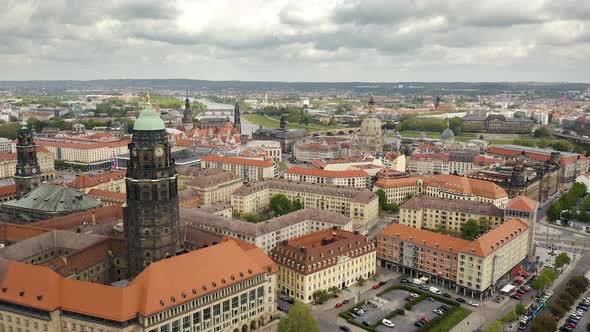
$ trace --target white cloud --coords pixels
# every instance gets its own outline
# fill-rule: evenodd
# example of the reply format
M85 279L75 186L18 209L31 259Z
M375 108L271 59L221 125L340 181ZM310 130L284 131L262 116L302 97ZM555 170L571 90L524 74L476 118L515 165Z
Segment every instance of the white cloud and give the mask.
M587 81L590 76L590 63L586 60L590 52L590 2L586 0L520 0L477 1L467 0L246 0L242 1L224 0L112 0L90 1L64 0L0 0L0 71L5 79L83 79L106 78L158 78L181 77L201 79L344 81L452 80L461 81L510 80L554 80Z

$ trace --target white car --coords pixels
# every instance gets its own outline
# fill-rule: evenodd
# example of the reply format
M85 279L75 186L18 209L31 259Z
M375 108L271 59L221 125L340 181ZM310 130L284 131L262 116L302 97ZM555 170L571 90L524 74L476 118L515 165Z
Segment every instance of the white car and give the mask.
M387 319L383 319L382 322L383 325L387 327L393 328L395 326L393 322Z
M534 246L539 246L539 242L536 240L533 242Z
M439 315L445 314L444 313L444 312L438 309L434 309L433 312Z
M418 297L418 294L414 293L411 293L409 296L416 298Z
M552 269L556 268L553 266L555 265L550 264L546 264L545 267Z
M468 304L474 307L478 307L479 305L478 303L473 301L469 301Z

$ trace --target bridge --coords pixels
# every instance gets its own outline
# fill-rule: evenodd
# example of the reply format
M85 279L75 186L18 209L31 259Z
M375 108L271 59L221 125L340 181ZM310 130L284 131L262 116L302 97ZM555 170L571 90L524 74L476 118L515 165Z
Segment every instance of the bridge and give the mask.
M563 133L555 133L554 136L555 136L569 140L573 141L577 143L590 145L590 138L588 137L578 136L562 134Z
M315 137L320 136L337 136L352 135L357 133L360 132L360 127L354 127L352 128L328 129L326 130L311 130L309 131L311 135Z

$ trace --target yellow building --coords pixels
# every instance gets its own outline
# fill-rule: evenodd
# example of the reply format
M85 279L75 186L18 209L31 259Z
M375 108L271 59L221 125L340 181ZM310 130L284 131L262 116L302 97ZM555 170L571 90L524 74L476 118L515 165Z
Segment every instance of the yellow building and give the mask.
M333 171L329 171L313 168L307 168L295 166L285 172L284 177L289 180L319 184L331 184L341 186L361 188L368 188L371 183L371 176L363 170Z
M74 188L82 192L87 194L90 190L94 189L114 192L119 193L126 193L126 187L125 182L126 170L121 170L117 171L91 175L89 174L79 174L72 182L68 183L68 187Z
M278 177L278 168L272 159L253 159L243 158L227 157L215 155L209 155L201 159L201 166L204 168L216 168L231 172L238 176L245 181L261 181L265 179L269 179Z
M366 279L375 273L376 267L376 249L371 239L356 233L340 230L327 229L279 243L271 252L270 256L278 266L277 283L278 291L294 298L304 303L309 303L313 301L313 293L319 290L326 290L332 287L336 287L342 289L355 283L361 278Z
M277 194L285 194L290 200L302 202L303 207L340 213L352 219L357 229L364 226L378 218L378 197L368 189L345 187L323 184L319 185L315 184L277 179L260 182L246 184L232 194L231 203L234 208L234 215L239 215L250 212L258 213L269 207L271 197Z
M237 189L241 187L243 183L240 177L229 171L213 168L200 168L190 166L186 167L177 167L178 177L178 182L179 190L192 189L200 196L203 204L209 204L218 202L229 203L231 200L231 194Z
M481 222L485 220L489 229L499 226L504 220L504 211L491 203L478 202L440 198L434 197L422 196L412 198L402 205L400 209L399 223L405 225L416 228L436 229L440 227L452 231L460 231L464 223L471 219Z
M503 209L508 201L508 195L504 189L492 182L447 174L441 174L430 176L418 176L405 178L385 179L381 179L376 182L373 188L374 191L381 189L385 191L387 197L388 203L396 203L401 204L412 197L420 195L427 196L451 199L491 203Z
M39 146L46 148L49 152L53 154L54 159L64 164L84 167L90 170L109 168L112 167L113 158L117 156L129 153L128 145L131 141L125 140L96 141L66 140L68 139L61 140L36 138L35 143Z

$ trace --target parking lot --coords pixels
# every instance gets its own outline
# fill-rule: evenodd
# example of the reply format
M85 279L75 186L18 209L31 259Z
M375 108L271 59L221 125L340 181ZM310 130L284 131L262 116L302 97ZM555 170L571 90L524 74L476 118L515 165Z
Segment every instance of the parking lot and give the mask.
M423 300L412 307L411 311L406 310L404 315L397 315L390 320L395 324L395 329L399 331L414 331L418 329L418 327L414 326L415 322L422 317L426 317L429 321L430 320L438 315L432 311L444 303L437 301L432 302L425 300ZM391 329L385 326L381 325L377 327L377 331L390 331Z
M366 322L370 325L378 324L382 319L386 316L393 311L400 308L403 309L406 302L404 299L405 297L409 296L410 292L403 290L399 289L395 289L383 295L380 297L388 302L378 307L371 304L365 304L364 307L366 311L363 315L355 318L358 323Z

